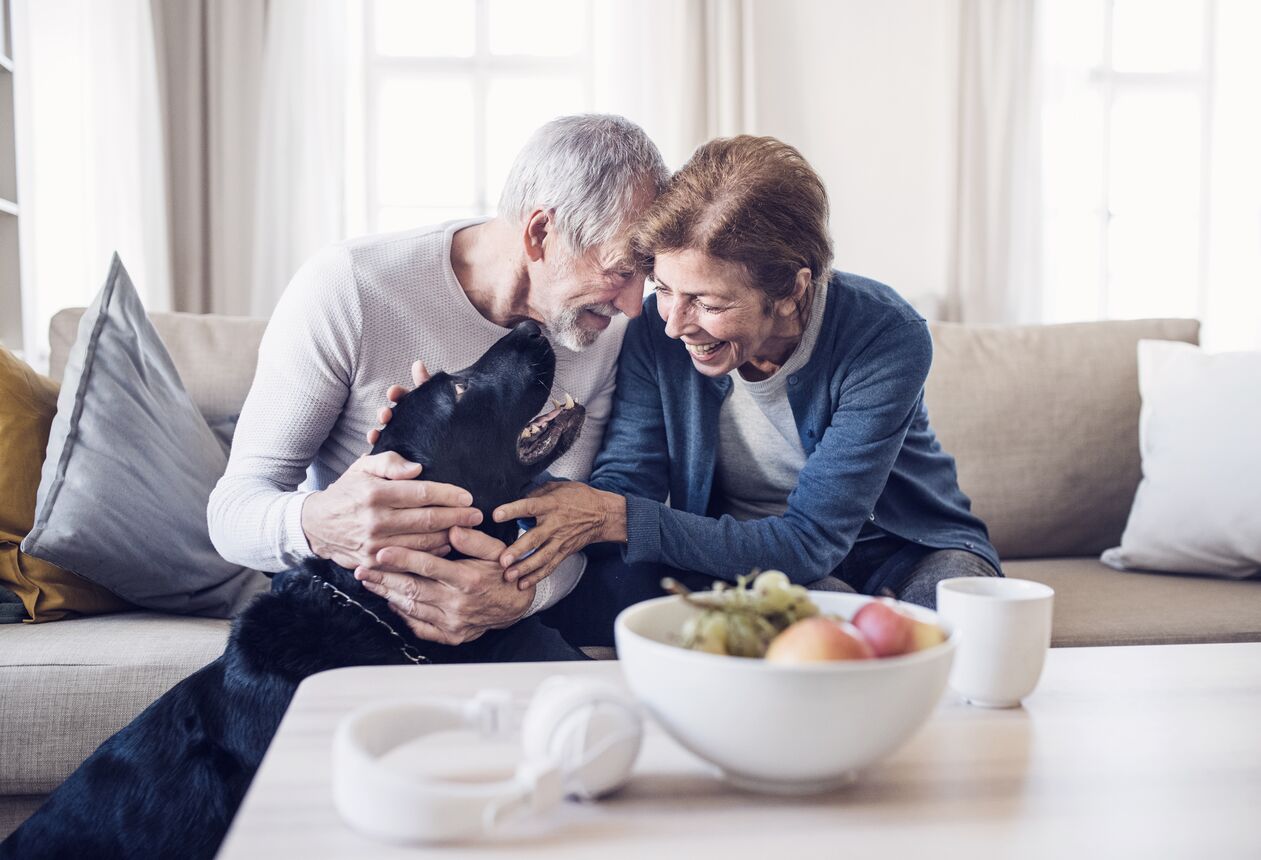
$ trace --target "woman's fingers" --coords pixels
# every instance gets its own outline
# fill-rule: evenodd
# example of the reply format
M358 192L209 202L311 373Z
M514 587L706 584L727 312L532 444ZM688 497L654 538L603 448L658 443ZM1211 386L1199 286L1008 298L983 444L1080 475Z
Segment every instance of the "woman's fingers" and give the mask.
M535 517L547 510L547 505L544 499L537 498L526 498L498 506L492 515L495 522L504 522L514 519Z
M514 575L513 566L514 562L542 546L550 536L542 526L527 531L515 542L503 552L499 559L501 566L508 568L504 577L509 581L516 581L519 574Z
M430 375L423 361L417 360L412 364L412 377L416 387L419 387L429 380Z

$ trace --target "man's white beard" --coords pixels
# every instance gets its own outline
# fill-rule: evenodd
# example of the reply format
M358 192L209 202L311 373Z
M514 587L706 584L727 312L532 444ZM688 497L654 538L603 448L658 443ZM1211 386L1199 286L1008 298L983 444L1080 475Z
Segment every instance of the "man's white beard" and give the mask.
M620 312L613 304L590 305L578 308L563 307L547 325L548 331L559 344L572 351L581 351L594 344L602 332L585 328L579 324L579 319L583 311L589 310L595 313L612 318Z

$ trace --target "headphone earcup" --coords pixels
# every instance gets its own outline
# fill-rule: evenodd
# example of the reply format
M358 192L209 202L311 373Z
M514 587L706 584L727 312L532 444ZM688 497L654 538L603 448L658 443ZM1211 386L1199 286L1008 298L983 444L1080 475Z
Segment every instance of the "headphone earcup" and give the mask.
M545 680L536 693L523 719L522 744L527 759L555 762L562 769L565 794L593 800L626 784L639 751L643 732L642 719L637 703L616 686L599 681L555 676Z

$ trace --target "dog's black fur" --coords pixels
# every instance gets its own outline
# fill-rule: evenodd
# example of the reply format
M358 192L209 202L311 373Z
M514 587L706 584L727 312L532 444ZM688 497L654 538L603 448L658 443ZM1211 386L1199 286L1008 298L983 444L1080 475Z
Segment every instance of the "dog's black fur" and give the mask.
M421 653L454 652L417 640L381 599L364 590L349 571L324 560L286 574L279 587L254 599L235 619L227 648L220 658L179 683L103 744L59 787L36 813L0 845L0 858L208 858L214 856L299 682L316 672L353 665L405 663L398 640L356 607L333 603L321 577L373 610ZM423 478L465 486L484 515L482 529L509 543L515 535L516 523L495 524L489 514L494 507L520 497L523 489L575 441L585 416L580 405L558 412L545 429L519 445L519 435L546 404L555 370L555 355L536 323L524 322L493 346L478 362L462 372L439 374L401 400L373 452L392 451L424 465Z

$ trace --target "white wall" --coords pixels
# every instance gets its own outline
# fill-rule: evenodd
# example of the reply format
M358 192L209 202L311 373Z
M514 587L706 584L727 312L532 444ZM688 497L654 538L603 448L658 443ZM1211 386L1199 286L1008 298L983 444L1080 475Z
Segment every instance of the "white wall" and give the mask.
M892 286L930 315L947 286L954 226L958 0L779 0L753 4L754 122L756 133L774 135L799 148L823 177L830 195L836 268L872 277Z

